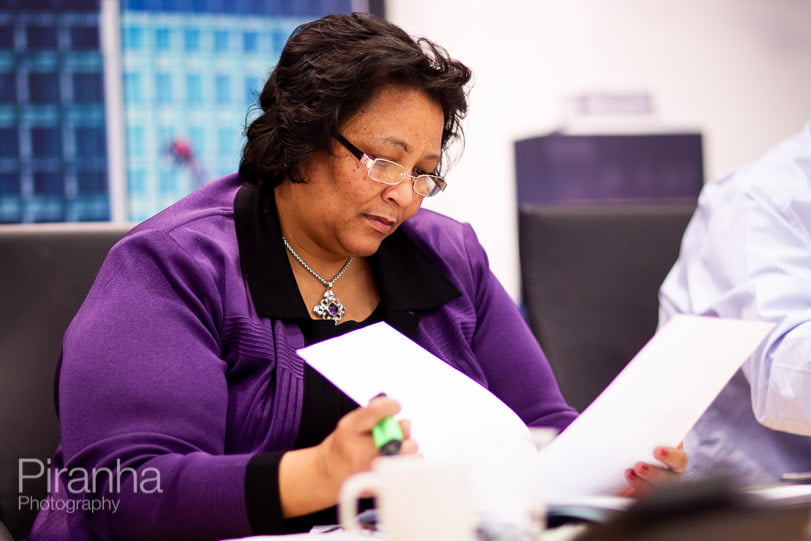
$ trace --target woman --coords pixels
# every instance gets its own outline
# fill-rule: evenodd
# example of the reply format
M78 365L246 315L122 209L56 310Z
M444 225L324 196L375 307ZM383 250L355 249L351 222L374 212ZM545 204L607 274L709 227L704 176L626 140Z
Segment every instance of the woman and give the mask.
M83 484L63 471L51 494L54 510L60 501L87 502L84 512L50 511L39 516L31 540L92 538L213 539L308 529L313 524L332 523L340 484L353 473L368 469L377 453L369 431L378 421L399 411L398 402L383 396L360 408L301 361L295 349L382 320L494 392L531 425L564 428L576 415L563 401L543 355L512 302L489 271L486 258L470 227L420 208L423 199L442 192L442 152L459 131L459 121L465 112L469 69L426 40L415 42L399 28L368 15L330 16L301 27L292 35L260 96L262 115L251 124L239 174L217 180L137 227L111 251L87 299L66 334L58 387L62 446L53 463L72 472L123 471L118 483ZM639 464L643 478L632 478L632 488L678 476L670 469ZM402 453L417 452L406 421ZM117 509L86 510L91 502L118 501ZM678 471L683 452L671 449L669 467Z

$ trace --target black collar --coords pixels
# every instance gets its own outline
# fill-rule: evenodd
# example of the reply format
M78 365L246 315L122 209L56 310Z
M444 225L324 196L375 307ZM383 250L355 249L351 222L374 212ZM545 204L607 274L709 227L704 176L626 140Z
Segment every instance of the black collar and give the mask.
M251 296L260 316L278 319L291 319L310 320L309 311L300 294L283 244L273 190L246 184L237 192L234 203L236 230L242 269L248 283ZM379 251L370 258L380 291L383 319L413 337L419 313L435 309L461 295L457 288L451 283L402 230L398 229L381 243Z

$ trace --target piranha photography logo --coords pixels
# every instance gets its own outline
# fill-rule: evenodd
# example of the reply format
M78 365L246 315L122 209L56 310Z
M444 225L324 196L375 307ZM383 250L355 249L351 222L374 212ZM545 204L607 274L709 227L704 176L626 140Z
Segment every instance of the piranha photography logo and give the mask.
M162 493L159 469L149 467L138 470L131 467L123 467L119 458L113 467L104 467L88 469L79 467L69 468L59 468L53 466L50 459L44 461L32 458L19 458L18 463L18 510L43 510L64 511L71 513L79 511L93 513L102 511L114 513L118 511L122 490L132 494L147 494ZM45 477L45 487L48 495L42 498L31 496L33 484L39 490ZM30 487L26 491L26 483Z

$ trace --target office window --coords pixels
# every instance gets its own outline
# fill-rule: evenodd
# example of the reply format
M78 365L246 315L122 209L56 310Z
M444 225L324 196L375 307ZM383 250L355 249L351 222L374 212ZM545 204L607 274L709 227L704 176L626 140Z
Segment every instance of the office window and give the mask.
M159 191L163 194L168 194L170 195L174 193L176 185L176 179L173 169L163 168L159 172Z
M34 193L37 195L43 195L64 196L64 180L63 175L59 172L47 171L49 172L36 172L33 176L34 184L33 182Z
M186 77L186 84L187 102L191 105L201 105L203 100L202 77L197 74L188 74Z
M164 104L171 103L172 99L171 76L167 73L160 73L156 75L155 84L156 96L155 96L157 103Z
M219 155L223 157L236 156L235 133L230 129L218 129L218 137Z
M0 196L19 196L21 192L19 179L19 175L15 173L0 173Z
M139 73L124 73L124 92L126 101L132 103L137 104L143 101L141 78Z
M61 134L59 128L31 128L31 141L32 153L34 157L60 157L62 152L62 147Z
M28 75L29 93L30 102L34 104L57 104L59 101L59 82L57 73L47 73L33 72Z
M18 157L19 151L18 132L16 127L2 127L0 130L0 141L3 141L0 145L0 158L14 158Z
M76 50L96 50L100 48L99 37L99 28L95 26L73 26L69 30L71 49Z
M19 177L16 173L0 173L0 223L11 223L20 222L22 218L21 195L21 191Z
M254 52L258 51L258 33L253 31L243 33L243 48L245 52Z
M280 54L287 40L288 36L286 32L279 29L272 30L271 37L273 50L276 54Z
M137 125L128 125L126 132L126 139L127 153L129 156L137 158L145 156L145 140L144 127Z
M195 28L187 28L184 32L184 47L187 52L195 52L200 50L200 31Z
M216 100L218 104L225 104L229 103L231 99L230 84L230 78L225 75L218 75L215 79L215 88Z
M166 51L170 49L170 30L167 28L159 28L155 30L155 46L156 50L161 51Z
M98 157L106 155L106 149L105 130L101 127L76 127L74 130L76 146L76 153L78 157L85 158Z
M204 155L204 129L200 127L192 127L189 131L189 141L191 145L192 152L192 156L199 158L200 156Z
M246 104L251 105L255 104L258 100L258 96L261 91L261 87L262 83L258 77L247 77L245 80L245 100Z
M100 103L104 102L103 87L102 73L75 73L72 75L73 89L73 101L77 103Z
M141 169L130 170L128 174L128 189L129 193L135 196L142 196L146 191L146 170Z
M58 49L58 30L56 26L52 25L31 25L26 28L26 34L27 48L39 50L54 50Z
M124 29L123 36L123 49L138 50L144 47L143 29L139 27L128 27Z
M169 126L160 126L158 129L158 143L160 146L160 152L163 153L168 152L169 149L175 138L175 133L173 128Z
M226 31L214 31L214 52L226 52L229 47L229 33Z
M0 72L0 103L5 103L7 104L16 102L17 96L15 80L15 74L8 72Z
M10 50L14 49L14 31L13 27L9 24L0 24L0 50Z
M77 186L79 194L86 195L105 194L107 189L107 183L106 174L102 171L79 171L77 175Z

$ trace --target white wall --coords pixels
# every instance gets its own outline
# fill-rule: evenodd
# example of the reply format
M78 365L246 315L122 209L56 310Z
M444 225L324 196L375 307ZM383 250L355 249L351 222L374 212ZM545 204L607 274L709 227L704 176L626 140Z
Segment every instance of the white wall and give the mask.
M705 177L710 181L752 160L781 139L800 130L811 117L811 0L684 0L665 2L658 0L502 0L484 3L465 0L386 0L387 17L413 35L430 37L475 71L469 113L465 123L466 145L462 157L448 174L449 190L425 205L473 224L490 257L491 267L514 298L520 295L514 184L513 141L544 133L558 126L565 97L595 91L647 91L652 96L659 120L666 126L695 127L704 133Z

